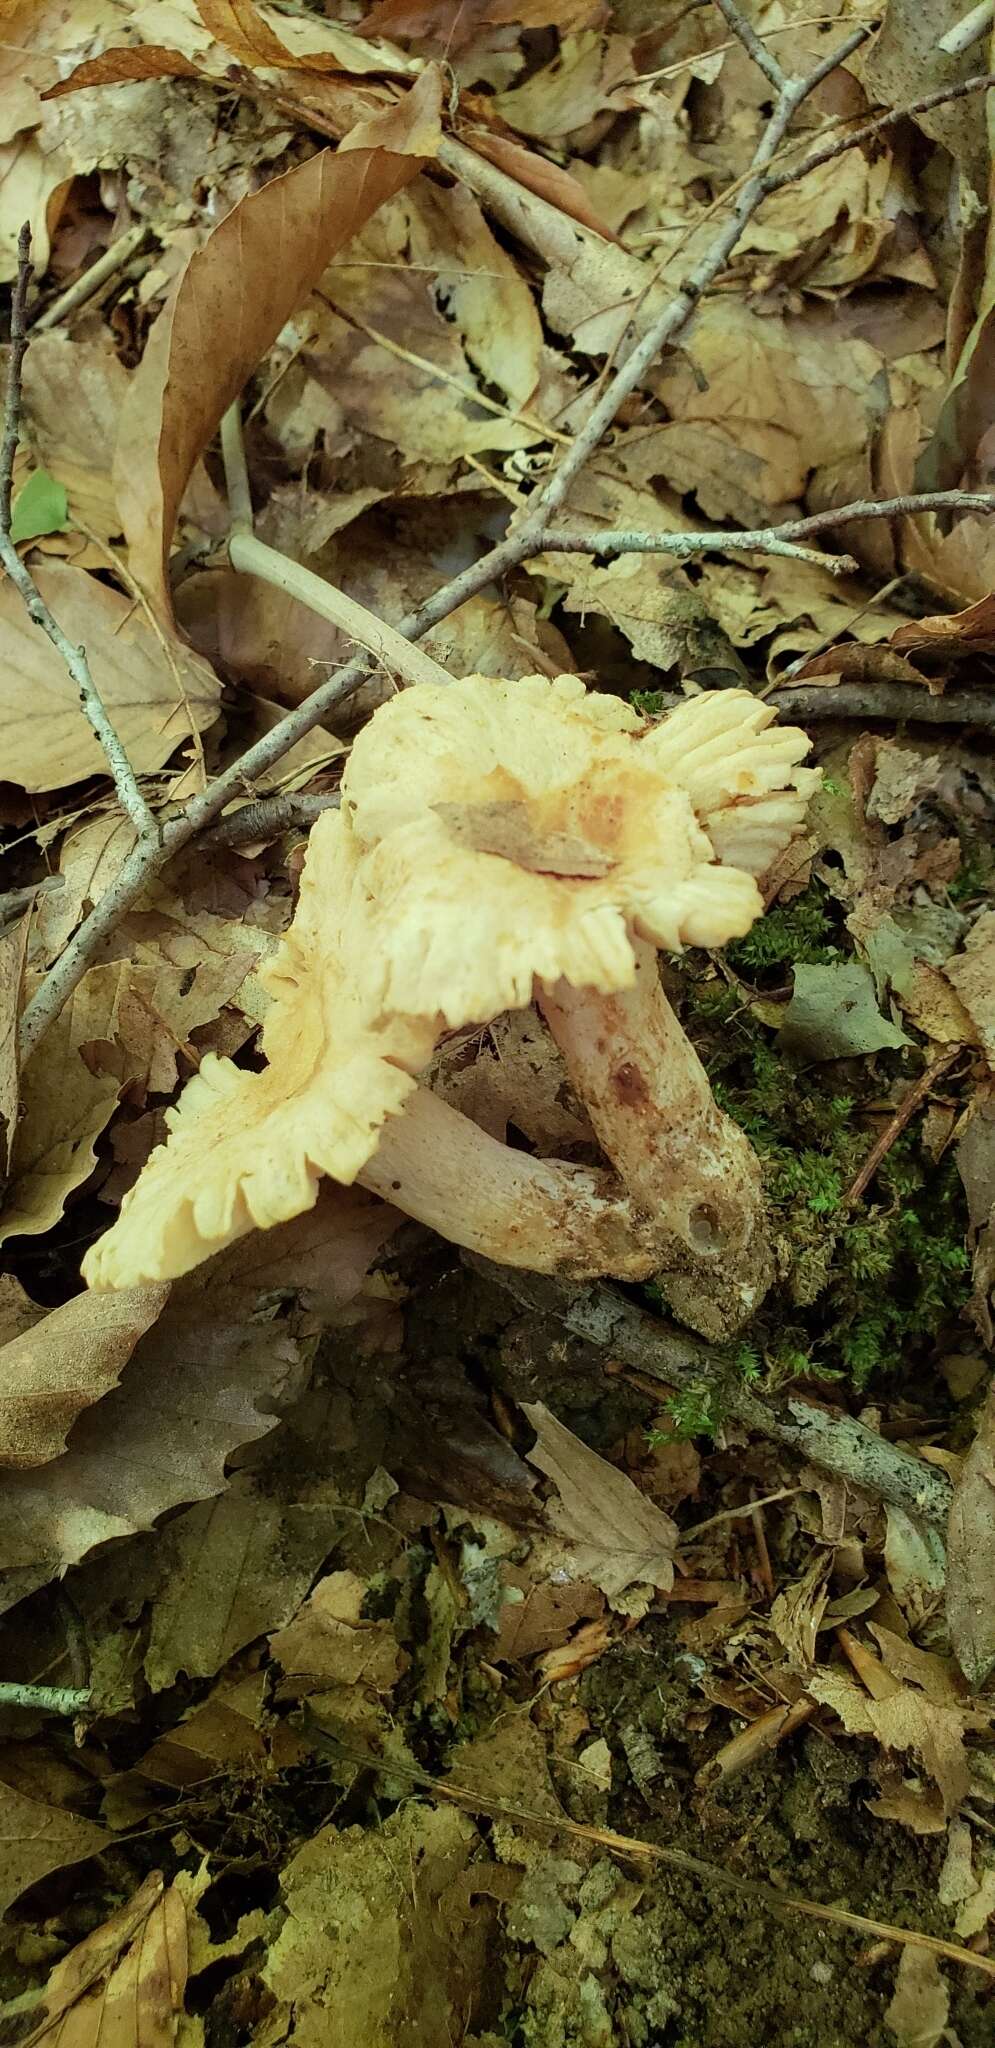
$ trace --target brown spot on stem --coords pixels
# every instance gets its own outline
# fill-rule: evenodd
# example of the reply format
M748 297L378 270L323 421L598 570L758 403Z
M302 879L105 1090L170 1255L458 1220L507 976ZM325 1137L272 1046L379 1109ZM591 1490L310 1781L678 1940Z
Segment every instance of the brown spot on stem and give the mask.
M646 1107L650 1099L647 1083L639 1067L634 1063L626 1062L615 1070L612 1080L617 1099L624 1108L641 1109Z

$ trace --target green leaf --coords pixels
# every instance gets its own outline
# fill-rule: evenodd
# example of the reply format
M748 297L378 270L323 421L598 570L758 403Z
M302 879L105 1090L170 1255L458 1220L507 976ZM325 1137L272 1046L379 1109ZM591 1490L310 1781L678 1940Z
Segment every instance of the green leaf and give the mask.
M879 1011L872 974L857 961L820 965L799 965L795 968L793 997L783 1019L780 1044L810 1060L820 1061L865 1054L885 1048L899 1048L910 1043L905 1034Z
M34 472L19 492L13 506L11 538L15 544L41 536L67 530L69 525L67 493L64 486L42 468Z

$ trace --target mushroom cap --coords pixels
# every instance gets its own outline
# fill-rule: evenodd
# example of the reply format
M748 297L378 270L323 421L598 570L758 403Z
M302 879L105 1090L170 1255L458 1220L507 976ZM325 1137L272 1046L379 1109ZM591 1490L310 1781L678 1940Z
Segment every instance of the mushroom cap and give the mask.
M798 729L775 727L771 707L743 692L715 692L689 701L654 725L616 698L586 691L578 677L534 677L508 682L482 677L406 691L381 708L355 742L343 782L343 806L364 849L363 874L370 892L383 1014L439 1012L452 1028L529 1003L535 978L609 993L631 986L636 972L631 933L676 952L685 944L716 946L745 933L764 908L756 879L796 832L817 773L796 766L810 742Z
M742 691L694 698L654 725L614 697L588 692L578 677L534 677L508 682L475 676L443 688L424 684L381 707L355 743L343 785L343 811L321 815L312 829L294 923L261 976L274 999L261 1036L267 1067L252 1073L209 1054L167 1120L171 1135L150 1157L116 1222L84 1259L83 1274L93 1288L119 1288L179 1275L255 1227L268 1228L313 1207L322 1174L349 1185L375 1152L384 1120L400 1112L443 1031L530 1003L535 979L610 993L633 986L636 974L633 934L669 949L717 945L748 931L763 905L756 879L797 830L815 774L796 765L809 744L803 732L774 726L770 708Z
M239 1069L230 1061L208 1053L174 1109L165 1112L170 1137L151 1154L112 1228L88 1251L81 1270L91 1288L114 1289L178 1276L254 1228L268 1228L313 1207L323 1173L350 1185L375 1150L382 1122L401 1109L437 1039L436 1019L374 1016L362 982L363 951L350 930L364 915L365 892L357 885L358 859L352 833L344 820L331 811L319 817L311 834L295 920L261 976L274 999L261 1035L268 1065L259 1073Z

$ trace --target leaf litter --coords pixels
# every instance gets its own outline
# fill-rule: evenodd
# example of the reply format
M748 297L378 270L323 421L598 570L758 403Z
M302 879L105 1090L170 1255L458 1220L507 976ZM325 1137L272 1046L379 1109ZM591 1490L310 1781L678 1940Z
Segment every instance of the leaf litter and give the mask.
M137 844L66 670L6 577L0 590L5 752L0 804L13 912L2 924L5 1293L0 1298L0 1794L4 1803L5 2023L30 2041L72 2024L80 2041L350 2041L697 2042L982 2042L990 2025L993 1589L990 1364L995 1267L992 633L993 528L973 509L862 519L816 538L856 558L847 575L718 543L697 555L538 551L434 622L425 648L453 676L579 673L655 717L700 690L804 691L824 782L802 841L768 878L766 919L724 953L667 959L666 985L722 1099L759 1152L775 1225L775 1292L733 1341L663 1385L517 1301L374 1197L325 1185L315 1208L175 1282L110 1296L80 1292L79 1262L141 1170L181 1087L210 1053L254 1065L270 960L295 906L308 813L288 808L254 838L165 860L121 910L53 1027L19 1063L16 1019L95 907L113 905ZM160 822L353 657L350 635L284 587L233 570L218 425L240 393L256 534L395 626L503 536L583 431L595 396L703 254L747 173L772 97L732 10L426 3L290 11L210 0L128 11L97 1L6 9L0 126L0 263L12 283L25 218L35 261L12 539L93 677ZM990 153L977 92L904 115L911 100L984 70L980 48L937 59L957 10L889 4L876 31L805 104L784 164L886 112L900 118L764 197L689 326L653 363L568 488L555 524L572 536L761 526L916 489L988 486L990 261L979 226ZM497 1140L586 1169L599 1158L593 1124L535 1010L447 1039L430 1086ZM763 1401L813 1402L946 1475L947 1531L777 1447L722 1398L733 1377ZM230 802L333 795L354 730L397 685L373 665L357 693ZM746 10L764 49L803 71L867 16L776 1ZM968 694L977 717L918 728L918 706ZM846 1912L879 1924L878 1944L847 1970ZM841 682L863 692L858 719L832 712ZM678 1867L682 1854L712 1866L696 1889ZM764 1884L799 1906L772 1923Z

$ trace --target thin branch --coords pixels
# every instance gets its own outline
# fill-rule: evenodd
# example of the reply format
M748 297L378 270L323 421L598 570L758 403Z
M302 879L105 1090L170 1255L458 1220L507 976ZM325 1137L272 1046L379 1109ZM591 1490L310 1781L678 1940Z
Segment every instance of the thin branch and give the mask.
M0 1682L0 1709L14 1707L73 1718L83 1713L91 1703L91 1691L19 1682Z
M995 89L995 73L976 74L967 80L937 88L898 108L883 112L858 128L847 131L835 141L818 148L798 163L779 172L769 172L765 180L765 197L803 178L809 173L867 141L876 139L882 131L903 121L977 92Z
M890 1150L929 1094L934 1084L953 1063L962 1050L961 1044L949 1048L930 1064L911 1087L876 1140L863 1163L841 1198L841 1208L848 1209L860 1200Z
M991 25L993 16L993 0L980 0L980 4L976 5L938 39L936 47L944 54L950 56L961 55L983 36Z
M148 223L139 222L119 237L30 323L33 333L51 330L96 295L107 282L123 270L142 245L149 233Z
M249 803L209 831L199 842L199 850L207 852L221 848L232 849L271 839L291 830L307 830L324 811L339 808L340 798L338 791L323 793L302 793L286 792Z
M235 571L257 577L277 588L329 622L373 655L376 661L407 684L448 684L451 679L446 670L395 628L305 566L258 540L255 535L237 529L231 533L227 557Z
M735 37L753 60L757 67L780 94L784 91L789 81L784 71L733 0L713 0Z
M12 297L11 325L3 436L0 445L0 561L21 597L31 620L52 642L77 690L81 708L104 753L121 805L135 826L141 840L154 844L158 838L157 822L143 796L118 733L108 715L91 674L84 649L73 644L58 625L11 540L13 467L20 434L23 362L27 347L26 299L32 273L30 225L25 222L20 231L18 243L18 270Z
M715 1388L728 1415L759 1434L799 1452L812 1463L938 1527L945 1528L953 1490L947 1475L845 1415L833 1414L798 1396L767 1397L755 1393L738 1378L726 1358L690 1333L637 1307L604 1281L581 1287L521 1270L503 1267L468 1253L464 1260L531 1310L554 1318L576 1335L653 1380L674 1387L703 1384Z
M623 529L607 529L591 534L576 534L556 529L543 534L543 551L619 555L627 552L668 553L682 557L705 552L753 552L772 555L788 554L839 574L859 567L852 557L830 556L795 545L822 532L862 521L951 511L995 513L995 493L948 490L907 494L883 500L859 500L765 528L750 530L714 530L709 532L655 533Z
M982 730L995 730L995 692L982 688L951 690L935 695L911 683L876 682L843 682L833 685L793 684L771 691L768 700L781 715L804 722L825 718L880 720L942 726L961 726Z
M65 886L65 875L59 874L45 877L34 883L5 892L0 897L0 928L34 906L39 896L57 891Z
M851 555L832 555L800 545L773 529L653 533L639 530L613 529L590 533L574 533L558 529L548 531L543 535L542 548L543 553L583 553L598 557L615 557L628 553L653 553L670 555L681 561L700 554L749 552L771 557L783 557L805 563L838 577L859 570L859 563Z

